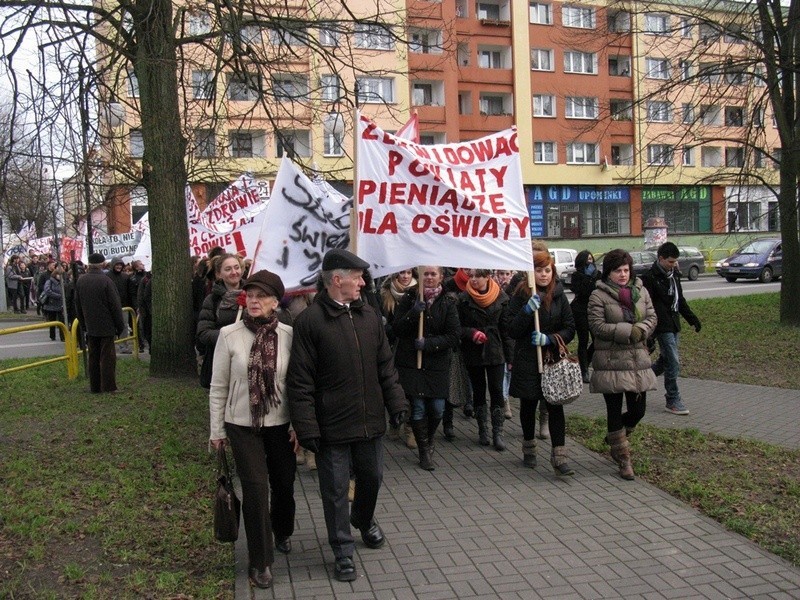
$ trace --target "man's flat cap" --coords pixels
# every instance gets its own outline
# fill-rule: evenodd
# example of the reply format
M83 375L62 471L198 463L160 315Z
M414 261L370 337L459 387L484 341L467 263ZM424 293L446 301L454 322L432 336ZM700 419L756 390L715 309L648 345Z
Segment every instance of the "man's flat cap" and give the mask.
M344 249L331 249L324 256L322 267L322 271L329 271L339 269L358 269L363 270L369 268L369 264L354 254Z
M242 286L243 290L249 287L256 287L261 289L268 294L274 296L280 301L284 294L285 290L284 285L281 279L278 275L267 270L260 270L249 277Z

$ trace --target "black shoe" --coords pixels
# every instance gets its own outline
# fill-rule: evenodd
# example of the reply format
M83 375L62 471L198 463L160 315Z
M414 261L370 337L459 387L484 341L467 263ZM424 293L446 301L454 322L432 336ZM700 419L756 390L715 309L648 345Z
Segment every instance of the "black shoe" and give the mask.
M276 537L275 542L275 549L284 554L289 554L291 551L291 540L289 536L284 537Z
M473 407L471 404L465 404L463 409L463 413L466 418L471 418L474 416L474 412Z
M351 557L343 557L336 559L334 576L338 581L347 582L356 580L357 577L354 563Z
M362 540L368 548L375 549L382 547L385 542L385 537L380 527L374 519L371 522L366 528L360 528L351 516L351 525L357 529L360 529Z
M271 587L273 580L270 567L268 566L261 570L254 568L249 568L249 579L253 586L262 589L266 589Z

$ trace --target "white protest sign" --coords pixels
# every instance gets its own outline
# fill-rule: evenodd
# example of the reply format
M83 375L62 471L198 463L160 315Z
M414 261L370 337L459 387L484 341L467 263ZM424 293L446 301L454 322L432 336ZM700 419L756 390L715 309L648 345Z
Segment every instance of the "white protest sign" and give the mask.
M125 257L132 256L136 250L142 236L142 231L134 231L128 233L107 235L108 236L96 236L93 240L93 251L102 254L105 258L110 260L115 257Z
M530 270L533 264L529 220L522 183L517 133L513 128L479 139L444 145L419 145L384 132L365 116L359 116L357 157L358 187L356 191L358 218L357 248L359 256L373 265L373 275L379 275L413 265L425 264L493 269Z

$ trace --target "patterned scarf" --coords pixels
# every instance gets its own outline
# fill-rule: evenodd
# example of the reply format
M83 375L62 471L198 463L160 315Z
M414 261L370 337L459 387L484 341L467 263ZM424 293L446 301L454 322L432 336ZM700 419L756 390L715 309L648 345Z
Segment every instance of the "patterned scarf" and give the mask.
M623 312L623 316L628 323L636 323L642 320L642 316L638 307L638 302L640 298L640 293L638 288L634 285L629 284L621 287L609 280L607 282L609 293L619 302Z
M673 313L679 313L679 297L677 287L677 282L674 276L675 272L674 270L667 271L658 262L658 267L665 275L669 281L670 287L669 295L671 298L671 309Z
M469 281L466 283L466 290L478 306L482 308L486 308L496 301L501 290L498 284L493 280L489 278L487 292L481 293L473 288Z
M268 317L252 317L245 311L243 317L243 322L247 329L255 333L255 338L251 347L248 363L248 380L251 415L251 423L254 430L259 430L262 425L263 417L269 413L270 407L277 407L280 403L276 389L275 379L277 362L277 348L278 338L276 330L278 323L276 313L272 314Z
M217 310L225 310L238 309L239 305L237 301L239 294L243 291L240 289L230 290L226 290L221 299Z
M433 303L439 296L444 288L440 285L435 288L423 288L423 295L427 306L430 307Z

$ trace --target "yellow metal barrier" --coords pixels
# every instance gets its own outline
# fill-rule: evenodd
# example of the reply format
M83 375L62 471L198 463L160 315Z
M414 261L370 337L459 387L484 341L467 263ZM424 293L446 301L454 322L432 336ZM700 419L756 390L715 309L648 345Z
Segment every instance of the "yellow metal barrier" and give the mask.
M43 365L62 361L66 361L67 367L67 375L69 379L74 379L78 376L79 368L78 358L84 351L78 349L79 322L76 318L69 329L62 322L42 322L6 329L0 329L0 335L5 335L54 327L58 327L64 337L65 350L64 355L6 369L0 370L0 375L19 371ZM139 359L138 319L134 309L125 306L122 311L131 313L132 335L115 340L115 344L133 340L133 357Z
M77 346L75 334L77 323L75 320L71 331L67 328L65 324L60 322L43 322L5 329L0 329L0 335L6 335L42 329L47 329L51 327L58 327L64 337L64 341L65 351L63 356L58 356L28 364L1 370L0 375L15 372L34 367L66 360L67 366L67 375L69 379L75 379L78 374L78 363L76 349Z

